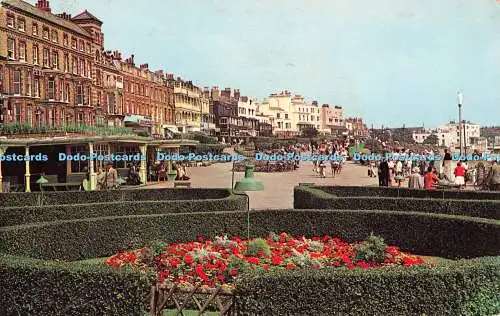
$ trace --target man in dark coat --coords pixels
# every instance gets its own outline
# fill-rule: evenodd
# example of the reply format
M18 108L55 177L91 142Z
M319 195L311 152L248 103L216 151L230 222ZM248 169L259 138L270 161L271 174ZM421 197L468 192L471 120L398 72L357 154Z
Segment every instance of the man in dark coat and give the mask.
M379 168L379 186L383 186L388 187L389 177L389 167L388 163L386 159L385 159L380 163Z

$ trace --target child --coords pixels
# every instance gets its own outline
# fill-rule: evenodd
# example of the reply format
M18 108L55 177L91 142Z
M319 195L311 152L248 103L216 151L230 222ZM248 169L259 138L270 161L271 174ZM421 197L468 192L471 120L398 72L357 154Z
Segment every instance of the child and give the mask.
M463 167L461 162L459 161L454 171L455 179L455 185L456 185L462 190L465 185L465 168Z

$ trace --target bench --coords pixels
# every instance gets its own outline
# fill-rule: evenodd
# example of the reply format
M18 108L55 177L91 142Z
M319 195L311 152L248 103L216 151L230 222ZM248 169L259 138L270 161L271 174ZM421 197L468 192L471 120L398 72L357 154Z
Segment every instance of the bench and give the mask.
M58 175L45 175L43 176L47 181L48 179L48 183L57 183L58 181Z
M119 177L125 179L125 181L128 177L129 172L129 168L118 168L116 169Z
M174 181L174 188L181 187L191 188L191 182L189 181Z
M80 182L69 182L65 183L49 183L41 184L40 187L42 191L80 191L82 183ZM45 190L48 189L50 190Z
M86 175L85 173L73 173L68 175L67 175L66 179L66 183L75 183L77 182L81 184Z

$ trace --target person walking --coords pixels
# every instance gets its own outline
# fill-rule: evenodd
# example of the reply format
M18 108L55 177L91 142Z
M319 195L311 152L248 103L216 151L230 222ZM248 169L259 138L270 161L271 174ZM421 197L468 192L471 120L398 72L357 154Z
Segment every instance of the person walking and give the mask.
M420 174L420 170L418 167L414 167L413 170L412 174L409 177L408 183L408 187L414 189L422 189L423 187L422 178Z
M379 185L382 186L388 187L390 176L390 171L388 162L384 159L380 164L379 169L380 170L379 175Z

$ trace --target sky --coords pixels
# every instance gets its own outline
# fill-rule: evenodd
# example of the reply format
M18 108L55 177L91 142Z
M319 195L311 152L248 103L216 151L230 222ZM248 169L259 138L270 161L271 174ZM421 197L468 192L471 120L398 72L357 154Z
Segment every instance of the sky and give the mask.
M134 0L50 0L53 13L67 12L74 15L86 9L104 22L105 49L122 51L124 58L134 53L136 64L148 63L151 70L161 69L201 86L213 86L239 88L242 94L261 99L269 94L287 90L320 103L337 104L344 107L345 116L361 116L369 126L380 127L420 126L433 127L458 119L457 90L463 93L463 118L484 125L500 125L500 3L495 0L240 0Z

